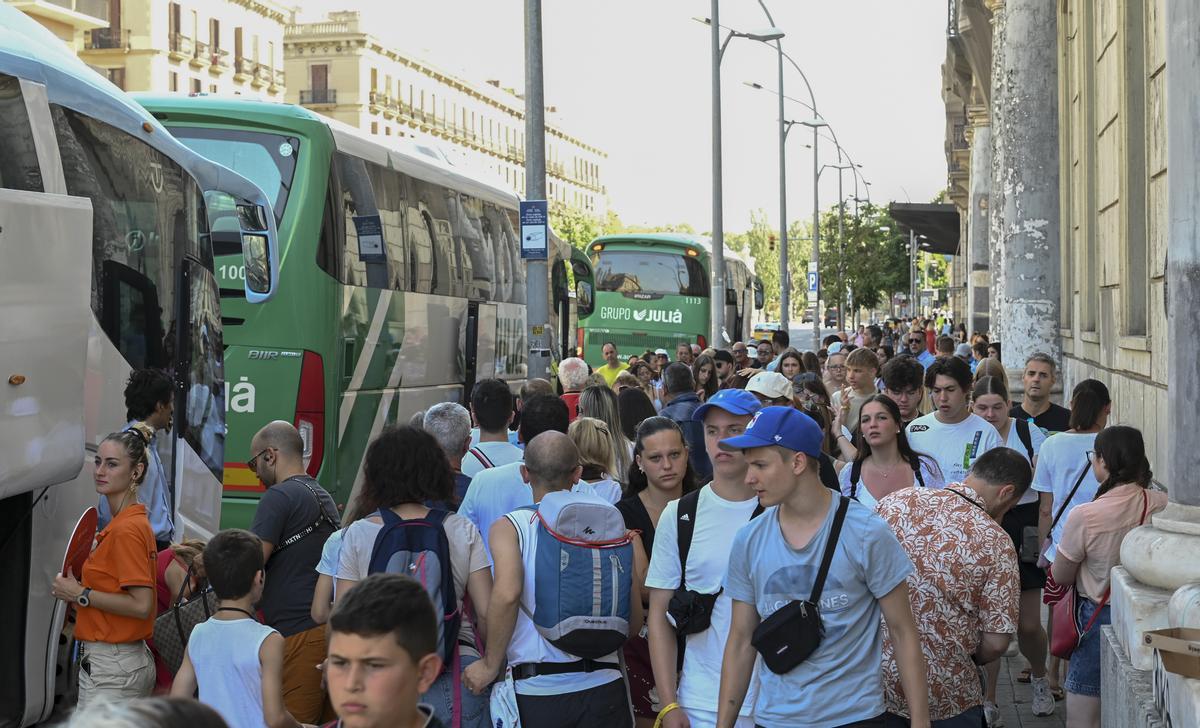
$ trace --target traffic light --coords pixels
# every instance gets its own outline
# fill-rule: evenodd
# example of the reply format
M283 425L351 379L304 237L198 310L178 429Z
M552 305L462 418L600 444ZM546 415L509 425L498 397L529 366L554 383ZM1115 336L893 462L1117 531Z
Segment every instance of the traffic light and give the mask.
M769 252L774 252L776 248L776 236L774 233L770 233L768 238L769 248Z

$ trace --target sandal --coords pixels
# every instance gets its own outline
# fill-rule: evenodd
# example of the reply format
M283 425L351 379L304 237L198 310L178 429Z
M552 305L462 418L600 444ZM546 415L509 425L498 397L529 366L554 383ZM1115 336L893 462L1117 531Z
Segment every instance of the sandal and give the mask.
M1028 684L1031 683L1031 671L1028 667L1022 670L1021 670L1016 679L1018 683Z
M1064 701L1065 696L1065 690L1061 687L1055 687L1051 686L1050 689L1050 693L1054 698L1056 702Z

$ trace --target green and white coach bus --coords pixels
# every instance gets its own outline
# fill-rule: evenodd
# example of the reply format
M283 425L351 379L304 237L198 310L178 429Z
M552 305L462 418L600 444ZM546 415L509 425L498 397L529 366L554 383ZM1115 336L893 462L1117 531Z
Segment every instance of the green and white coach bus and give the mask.
M479 378L501 377L517 388L526 378L525 268L519 252L518 198L512 191L454 168L438 151L399 141L389 145L356 129L293 105L211 97L137 97L140 102L190 148L249 177L272 196L280 234L280 281L289 293L262 307L248 305L241 287L242 261L233 246L215 250L223 307L228 424L222 524L248 525L262 487L247 466L250 439L260 427L277 418L294 422L304 438L306 466L343 507L352 499L367 444L386 424L407 421L411 414L442 401L463 401ZM551 251L551 337L555 360L573 352L577 313L587 313L592 296L591 267L585 255L554 239Z
M62 41L13 6L0 4L0 283L0 564L0 725L22 727L45 721L57 706L69 707L77 673L67 604L50 596L70 543L86 555L93 537L81 515L98 504L93 461L102 437L126 426L123 390L132 370L150 367L171 370L175 392L173 425L155 440L172 498L176 539L211 537L219 528L224 431L221 302L213 269L212 241L222 238L250 273L239 294L250 302L270 300L277 284L277 243L271 203L254 184L181 145L138 104L78 59Z
M724 346L727 342L709 342L711 309L710 300L710 240L698 236L668 233L664 234L630 234L599 237L590 244L589 251L594 268L596 294L594 310L583 321L578 339L588 361L595 363L602 361L601 348L609 340L616 344L622 358L659 348L666 348L673 356L678 343ZM752 332L752 314L763 307L763 290L749 260L732 251L726 250L727 285L725 305L728 341L748 340Z

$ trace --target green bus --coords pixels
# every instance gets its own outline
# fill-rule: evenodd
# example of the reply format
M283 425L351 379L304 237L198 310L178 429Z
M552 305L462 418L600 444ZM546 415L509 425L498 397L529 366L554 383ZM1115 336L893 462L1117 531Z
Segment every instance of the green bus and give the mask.
M738 340L748 341L752 333L752 313L763 308L763 289L750 261L734 251L726 251L726 342L708 342L711 329L710 280L711 243L708 239L683 233L614 235L598 237L588 246L595 276L595 305L591 314L583 318L577 341L588 362L602 362L601 348L606 341L615 343L622 359L649 349L666 348L673 358L677 343L723 346Z
M411 415L441 401L464 401L477 379L500 377L516 390L527 377L526 280L520 251L517 195L508 189L455 168L437 150L400 141L387 145L355 128L292 105L223 98L142 95L136 99L189 148L252 179L272 198L279 231L279 278L290 294L264 304L249 306L241 283L244 271L240 247L213 245L224 325L227 426L221 521L226 526L247 526L263 487L246 464L253 433L273 419L293 421L304 438L306 469L330 491L340 508L350 504L362 479L362 462L366 447L386 424L407 422ZM592 295L591 266L585 255L552 236L550 246L551 358L572 355L578 314L588 314Z

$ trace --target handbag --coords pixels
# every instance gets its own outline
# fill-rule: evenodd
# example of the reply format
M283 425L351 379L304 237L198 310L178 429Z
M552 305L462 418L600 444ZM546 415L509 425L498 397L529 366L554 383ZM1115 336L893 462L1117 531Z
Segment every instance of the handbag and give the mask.
M1052 543L1051 535L1055 527L1062 517L1067 507L1074 497L1084 478L1091 468L1091 464L1089 461L1080 473L1074 485L1053 519L1045 539L1042 546L1040 555L1037 562L1038 568L1048 569L1051 562L1047 559L1045 555L1048 551ZM1049 604L1054 602L1044 602Z
M186 601L183 600L183 591L191 581L194 567L190 567L171 608L159 615L154 621L153 642L155 651L172 674L176 673L182 664L185 655L187 642L194 627L201 622L205 621L216 611L217 597L210 586Z
M824 551L821 564L809 599L791 601L762 622L753 632L751 644L761 655L766 666L775 674L786 674L806 660L819 646L824 635L823 623L820 615L819 606L822 590L837 544L850 499L839 494L840 501Z
M1086 626L1080 632L1076 618L1080 598L1074 586L1064 587L1065 596L1057 602L1052 614L1053 633L1050 648L1052 656L1068 660L1076 649L1082 636L1090 631L1110 597L1111 587L1107 589ZM1138 526L1144 523L1148 506L1148 495L1143 491L1143 509Z

